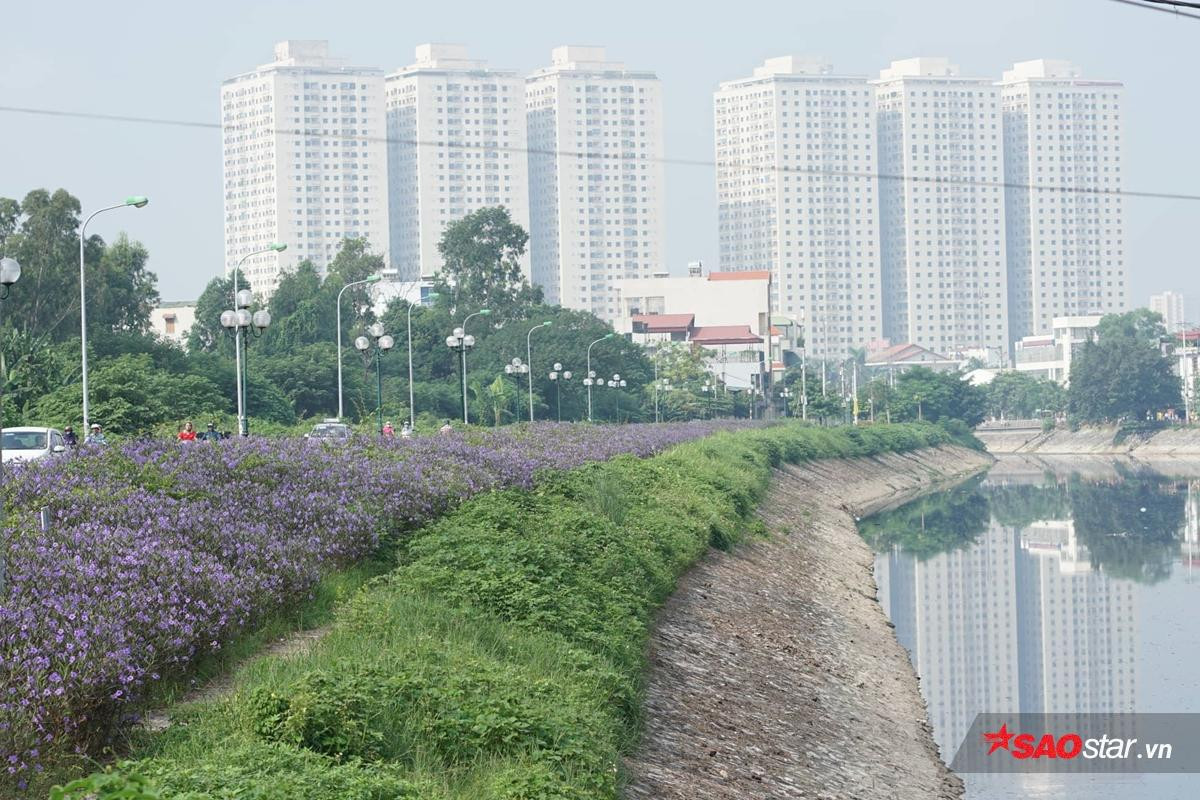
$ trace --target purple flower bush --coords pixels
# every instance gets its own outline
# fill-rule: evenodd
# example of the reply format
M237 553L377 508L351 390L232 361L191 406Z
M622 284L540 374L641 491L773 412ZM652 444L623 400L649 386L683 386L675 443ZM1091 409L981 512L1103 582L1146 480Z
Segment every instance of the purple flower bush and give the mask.
M541 470L561 470L627 453L645 457L730 424L690 423L593 427L551 423L405 440L357 439L342 447L312 440L248 439L211 444L140 441L15 467L6 478L2 496L8 511L4 528L5 583L0 599L0 747L11 779L18 782L53 752L83 751L105 741L118 726L132 718L145 687L165 675L179 675L199 657L216 650L267 614L306 601L321 577L372 554L383 539L420 526L469 496L501 487L531 487ZM41 532L37 516L48 508L52 525Z

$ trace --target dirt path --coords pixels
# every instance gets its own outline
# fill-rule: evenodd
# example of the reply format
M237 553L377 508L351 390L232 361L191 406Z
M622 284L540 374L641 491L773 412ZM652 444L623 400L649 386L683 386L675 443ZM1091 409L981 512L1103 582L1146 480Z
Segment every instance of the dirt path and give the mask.
M855 529L854 518L904 501L940 483L957 481L987 465L987 457L961 448L941 448L913 454L819 462L780 471L760 514L773 536L738 547L733 554L713 553L687 575L662 611L651 640L644 738L640 752L625 762L630 775L626 798L709 800L807 798L889 798L919 800L961 798L962 780L947 771L938 757L913 669L874 596L873 555Z
M169 706L150 710L142 717L141 726L149 732L160 732L167 729L172 724L170 709L197 702L217 700L232 693L239 664L222 671L218 676L192 689ZM259 650L248 661L272 656L291 657L307 653L332 627L331 623L314 628L295 631Z

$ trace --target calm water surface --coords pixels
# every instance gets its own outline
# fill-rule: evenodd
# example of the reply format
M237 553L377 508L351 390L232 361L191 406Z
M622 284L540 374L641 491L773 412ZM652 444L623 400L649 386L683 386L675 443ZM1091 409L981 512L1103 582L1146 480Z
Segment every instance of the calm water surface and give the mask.
M1200 480L1172 477L1123 464L1096 461L1066 468L1049 468L1042 462L1001 461L989 474L967 484L862 522L861 532L875 547L879 597L917 671L941 755L949 763L978 712L1200 712ZM1062 798L1110 800L1169 800L1200 797L1200 775L964 775L970 799Z

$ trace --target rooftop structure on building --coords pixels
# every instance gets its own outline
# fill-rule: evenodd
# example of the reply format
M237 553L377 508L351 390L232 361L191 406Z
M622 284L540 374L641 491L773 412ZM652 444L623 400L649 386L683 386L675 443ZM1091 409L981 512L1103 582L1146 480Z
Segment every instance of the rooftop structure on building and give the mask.
M908 343L901 343L868 352L865 361L865 367L869 370L878 370L890 372L902 371L908 368L918 366L940 371L957 371L962 363L957 359L940 354L919 345Z

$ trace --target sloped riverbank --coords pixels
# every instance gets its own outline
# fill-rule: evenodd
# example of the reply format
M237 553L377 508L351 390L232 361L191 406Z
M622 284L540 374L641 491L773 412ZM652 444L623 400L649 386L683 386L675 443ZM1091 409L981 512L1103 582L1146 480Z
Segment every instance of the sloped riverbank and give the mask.
M858 534L854 520L977 473L991 462L986 455L959 447L944 446L907 453L811 462L779 468L760 514L771 535L742 545L730 553L712 552L684 577L660 614L652 634L642 748L625 763L631 775L627 798L730 800L734 798L961 798L962 780L945 770L934 745L915 673L876 599L871 550Z

